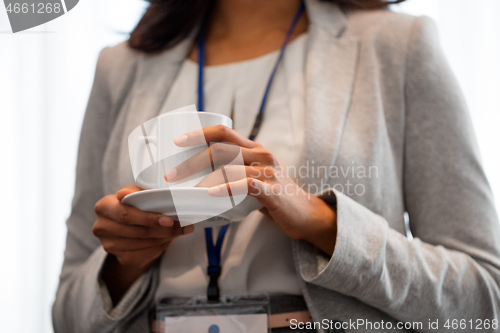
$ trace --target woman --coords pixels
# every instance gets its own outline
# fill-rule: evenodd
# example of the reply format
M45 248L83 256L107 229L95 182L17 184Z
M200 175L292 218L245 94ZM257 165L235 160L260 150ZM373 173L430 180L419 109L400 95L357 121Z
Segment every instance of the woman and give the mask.
M134 186L128 155L127 138L132 129L163 112L197 102L198 65L206 65L203 83L204 109L229 115L234 104L235 131L217 127L204 129L207 140L233 142L244 151L249 190L265 207L229 228L222 252L221 292L266 292L277 298L293 295L295 307L282 312L308 309L315 323L326 319L334 325L315 329L319 332L374 330L369 325L351 326L358 318L397 331L444 331L448 320L466 321L465 331L482 330L498 331L500 300L500 229L491 194L480 160L465 102L440 49L433 23L426 17L417 18L387 11L383 1L305 1L305 13L298 12L299 0L256 0L176 1L153 1L128 42L102 51L82 131L73 209L68 222L67 248L53 314L55 332L148 332L151 312L163 297L204 295L208 283L203 229L190 226L182 228L169 217L144 212L120 203L123 197L140 189ZM255 141L248 140L270 74L293 18L298 15L265 104L265 116ZM306 168L306 173L285 176L257 177L254 172L258 167L275 172L280 166ZM292 193L271 194L266 188L293 186ZM197 64L200 46L205 47L205 61ZM217 192L218 183L211 183L212 192ZM398 322L408 322L414 326L398 326Z

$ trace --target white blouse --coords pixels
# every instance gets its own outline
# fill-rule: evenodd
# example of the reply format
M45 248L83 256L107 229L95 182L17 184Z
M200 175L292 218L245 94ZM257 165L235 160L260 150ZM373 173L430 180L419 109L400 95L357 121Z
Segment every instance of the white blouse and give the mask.
M222 274L218 283L222 293L253 291L274 294L301 294L293 260L291 241L276 225L273 221L258 211L253 211L243 222L231 224L225 238L222 250ZM283 166L298 167L299 158L303 148L305 101L304 74L306 33L290 42L275 76L268 98L265 110L264 120L256 140L273 153ZM204 96L205 110L230 116L233 98L235 103L233 117L235 130L248 137L259 109L270 74L278 55L277 51L250 60L215 66L206 66L204 76ZM206 248L204 230L195 226L194 233L180 237L172 242L162 259L160 271L160 285L156 294L157 300L166 297L204 295L208 286ZM162 109L162 113L188 105L197 103L198 64L186 58L170 90ZM214 228L214 239L217 235L219 228Z

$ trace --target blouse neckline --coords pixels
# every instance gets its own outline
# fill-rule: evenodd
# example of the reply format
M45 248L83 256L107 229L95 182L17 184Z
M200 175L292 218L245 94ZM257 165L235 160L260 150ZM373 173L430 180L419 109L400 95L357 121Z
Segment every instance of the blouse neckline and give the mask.
M212 71L212 70L228 68L239 66L251 65L255 63L264 62L272 58L273 59L278 55L280 50L279 49L274 51L264 54L260 56L245 60L238 61L222 64L205 66L205 70ZM288 44L288 48L293 48L307 37L307 31L297 37L292 41ZM186 63L192 66L198 67L198 63L189 58L186 58Z

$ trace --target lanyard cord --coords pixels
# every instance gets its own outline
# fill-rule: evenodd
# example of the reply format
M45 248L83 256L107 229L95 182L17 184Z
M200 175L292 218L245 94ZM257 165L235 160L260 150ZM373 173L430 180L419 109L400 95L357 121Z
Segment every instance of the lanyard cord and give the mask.
M304 1L302 1L298 9L288 30L280 49L279 55L275 63L269 78L261 103L258 114L256 117L249 139L253 141L256 137L260 129L267 100L268 95L276 72L282 59L288 43L297 23L305 9ZM204 76L205 52L206 35L204 29L203 29L200 35L198 46L198 109L204 112L203 78Z
M218 280L221 274L221 256L222 244L226 233L228 229L229 225L225 225L220 228L218 236L216 245L214 247L212 233L212 228L205 228L205 234L207 250L208 263L207 274L210 279L207 291L207 299L210 301L219 301L219 293Z
M218 280L221 274L221 252L223 241L229 225L225 225L220 228L216 244L213 243L212 228L205 228L205 236L207 251L208 263L207 274L210 279L207 291L207 297L208 301L219 301L219 293ZM304 1L301 1L300 5L291 23L280 49L279 55L275 63L268 81L257 116L256 117L249 139L253 141L259 132L263 118L266 102L275 74L283 57L285 50L297 23L305 9ZM205 61L205 44L206 40L205 27L203 23L198 45L198 109L204 112L203 78Z

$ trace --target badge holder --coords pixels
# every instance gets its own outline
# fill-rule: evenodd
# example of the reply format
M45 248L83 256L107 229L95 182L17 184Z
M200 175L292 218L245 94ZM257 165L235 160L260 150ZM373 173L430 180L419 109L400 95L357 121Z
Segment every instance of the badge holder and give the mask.
M266 294L241 294L221 295L219 301L209 301L206 296L198 296L191 298L167 298L160 301L156 308L156 321L153 322L153 332L172 333L222 333L226 332L237 333L269 333L268 324L268 318L270 311L269 296Z

